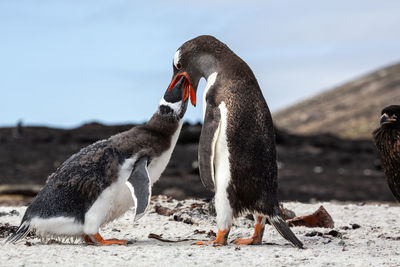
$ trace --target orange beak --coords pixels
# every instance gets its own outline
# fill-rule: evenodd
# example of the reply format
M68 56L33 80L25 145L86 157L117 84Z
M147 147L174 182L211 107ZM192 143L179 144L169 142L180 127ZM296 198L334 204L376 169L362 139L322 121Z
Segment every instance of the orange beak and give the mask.
M183 76L185 80L184 81L184 85L183 83L184 88L183 92L183 96L182 96L184 101L188 99L189 95L190 96L190 100L193 106L196 106L196 94L191 84L188 76L186 72L184 72L179 74L178 74L171 83L168 88L168 90L171 90L181 78Z

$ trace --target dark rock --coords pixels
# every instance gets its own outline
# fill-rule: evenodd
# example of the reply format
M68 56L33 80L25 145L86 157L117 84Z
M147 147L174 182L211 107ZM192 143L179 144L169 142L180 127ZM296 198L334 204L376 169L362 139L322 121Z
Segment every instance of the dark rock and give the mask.
M327 134L308 136L294 135L276 128L277 151L280 164L279 177L279 196L280 200L308 201L313 198L319 201L328 201L333 199L347 201L395 201L387 185L384 175L381 170L377 168L377 157L374 146L371 140L357 140L343 139ZM127 130L135 125L104 126L98 123L92 123L70 130L23 126L23 136L17 139L12 136L14 127L6 128L0 128L0 184L16 184L31 185L36 184L42 186L49 175L63 162L70 156L82 148L100 139L104 139L119 132ZM214 193L205 189L200 180L197 165L197 152L198 140L201 130L201 124L191 125L186 123L183 128L179 139L170 161L160 180L153 186L153 195L169 192L177 199L190 197L207 198L213 197ZM313 172L314 165L322 168L324 172ZM370 170L368 177L364 174L363 170ZM205 209L212 215L212 209Z
M154 209L156 213L157 213L164 216L169 216L173 214L178 210L176 209L172 209L165 207L164 207L160 205L155 205Z
M318 236L323 236L323 233L321 232L315 231L311 231L313 232L306 233L305 236L309 237Z
M344 235L336 230L332 230L326 233L324 233L317 231L313 231L305 234L305 236L309 237L318 236L329 236L338 237L340 238Z
M173 218L175 221L179 221L184 223L192 225L194 224L193 220L189 217L185 217L181 215L183 214L176 214L178 215L174 215Z
M325 234L326 235L330 235L334 237L342 237L342 233L341 233L336 230L332 230Z
M323 206L320 206L318 210L313 213L309 215L299 216L288 220L287 223L291 226L297 226L314 227L333 228L334 226L334 222L331 216L330 215Z

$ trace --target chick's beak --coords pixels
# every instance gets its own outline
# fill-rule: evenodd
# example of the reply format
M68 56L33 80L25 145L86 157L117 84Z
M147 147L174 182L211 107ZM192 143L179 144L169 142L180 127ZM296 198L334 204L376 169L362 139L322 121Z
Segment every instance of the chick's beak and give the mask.
M397 117L396 115L392 115L390 118L388 114L385 113L381 116L380 121L380 125L390 123L395 122L397 121Z
M196 106L196 94L190 82L190 80L186 72L184 72L175 76L172 81L168 88L168 90L170 90L182 79L184 79L183 84L183 95L182 97L185 102L189 97L190 95L190 100L193 106Z

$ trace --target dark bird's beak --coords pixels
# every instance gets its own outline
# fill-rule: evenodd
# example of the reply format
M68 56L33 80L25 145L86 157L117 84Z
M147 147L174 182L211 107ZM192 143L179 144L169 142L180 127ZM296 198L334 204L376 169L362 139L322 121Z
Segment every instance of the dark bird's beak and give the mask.
M392 115L391 117L385 113L381 116L380 121L380 125L396 122L397 121L397 117L396 115Z
M190 80L186 72L184 72L175 76L172 81L168 88L168 90L171 90L182 78L184 88L182 97L184 101L188 99L190 95L190 100L193 106L196 106L196 93L193 88L191 84Z

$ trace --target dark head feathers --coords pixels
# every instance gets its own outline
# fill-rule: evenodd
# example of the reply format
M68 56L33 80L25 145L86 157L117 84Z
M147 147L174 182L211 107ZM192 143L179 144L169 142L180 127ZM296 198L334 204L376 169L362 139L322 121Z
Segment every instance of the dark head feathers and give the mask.
M400 200L400 186L398 182L400 178L400 105L392 105L383 109L381 113L380 123L380 127L373 132L374 141L381 160L381 164L386 176L390 189L399 202Z
M400 105L392 105L385 107L381 112L380 123L380 127L383 129L396 129L400 130Z

